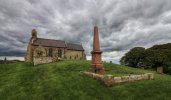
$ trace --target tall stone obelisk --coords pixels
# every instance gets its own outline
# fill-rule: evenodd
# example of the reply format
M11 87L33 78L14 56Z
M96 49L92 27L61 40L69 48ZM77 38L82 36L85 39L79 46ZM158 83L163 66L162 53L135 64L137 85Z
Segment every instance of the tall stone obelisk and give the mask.
M91 52L92 56L91 68L90 71L94 73L104 75L105 73L104 67L103 66L101 57L102 51L100 49L99 35L98 31L98 27L96 25L94 28L94 32L93 47L93 51Z

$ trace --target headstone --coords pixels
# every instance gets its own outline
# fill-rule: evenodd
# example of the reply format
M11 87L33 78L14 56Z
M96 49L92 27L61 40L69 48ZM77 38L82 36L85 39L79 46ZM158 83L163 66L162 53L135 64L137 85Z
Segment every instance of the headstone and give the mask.
M7 58L5 57L4 59L4 63L6 63L7 62Z
M162 74L163 74L163 67L157 67L157 73Z

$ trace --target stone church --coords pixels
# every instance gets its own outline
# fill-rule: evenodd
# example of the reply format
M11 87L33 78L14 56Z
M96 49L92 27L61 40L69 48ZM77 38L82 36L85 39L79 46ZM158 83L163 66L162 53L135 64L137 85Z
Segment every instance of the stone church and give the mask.
M48 39L40 38L37 37L37 33L35 29L33 29L32 32L32 37L31 37L29 42L28 45L26 54L25 59L26 62L33 62L35 66L36 65L39 64L52 62L55 61L62 59L86 59L86 54L85 56L84 50L81 44L66 43L65 41L59 40Z

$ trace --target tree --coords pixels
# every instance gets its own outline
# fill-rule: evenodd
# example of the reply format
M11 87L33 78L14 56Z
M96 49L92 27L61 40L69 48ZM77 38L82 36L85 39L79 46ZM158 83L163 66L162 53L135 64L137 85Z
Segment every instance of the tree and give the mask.
M137 67L137 66L140 60L141 61L143 59L144 59L145 48L141 47L136 47L132 49L127 53L126 52L125 56L122 57L120 61L121 63L121 64L133 67Z
M171 43L166 43L168 44L156 45L155 45L147 49L145 49L141 47L136 47L132 49L128 52L121 58L120 62L122 65L126 65L132 67L142 67L146 69L146 68L150 68L163 67L165 73L170 73L171 75Z
M157 67L159 67L165 65L168 61L168 57L164 54L165 53L159 50L155 50L147 49L145 52L145 58L144 62L147 67L151 68L154 67L152 68Z

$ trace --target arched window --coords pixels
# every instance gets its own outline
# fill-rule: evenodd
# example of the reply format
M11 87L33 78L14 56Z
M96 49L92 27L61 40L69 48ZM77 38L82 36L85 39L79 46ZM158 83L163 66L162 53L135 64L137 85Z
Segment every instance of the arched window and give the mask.
M41 50L37 51L37 55L38 57L42 57L43 53L43 51L39 51Z

